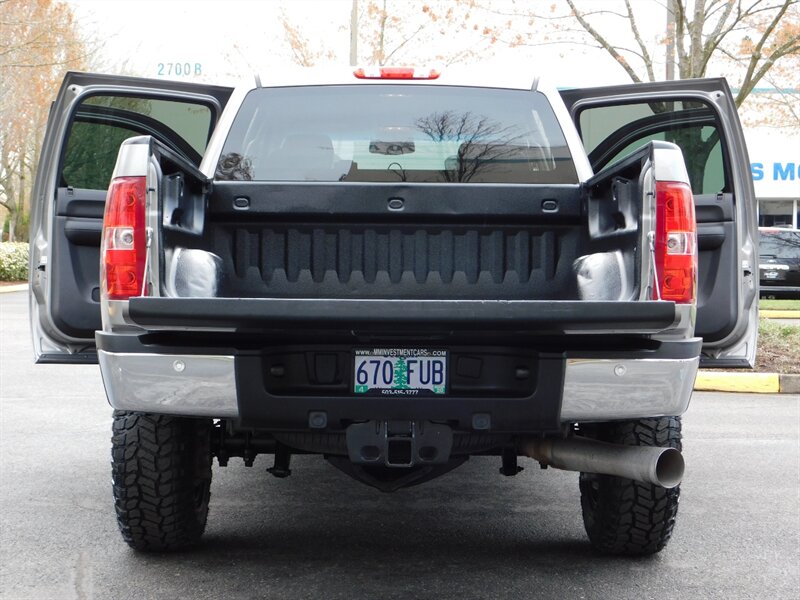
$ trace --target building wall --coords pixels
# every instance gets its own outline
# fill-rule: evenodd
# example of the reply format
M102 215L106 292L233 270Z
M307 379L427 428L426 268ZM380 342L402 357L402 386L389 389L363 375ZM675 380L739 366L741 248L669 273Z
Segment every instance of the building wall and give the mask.
M759 225L800 229L800 132L772 127L762 127L745 130L755 192L759 203Z

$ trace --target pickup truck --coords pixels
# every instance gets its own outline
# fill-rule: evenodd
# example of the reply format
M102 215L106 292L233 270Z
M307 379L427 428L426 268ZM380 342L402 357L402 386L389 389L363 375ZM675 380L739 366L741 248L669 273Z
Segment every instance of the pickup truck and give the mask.
M35 183L31 230L31 320L36 361L43 363L99 363L113 416L112 467L116 514L124 540L137 551L174 549L198 542L206 525L213 458L223 467L235 456L251 467L258 454L271 455L270 474L289 477L292 454L316 454L361 482L387 492L432 480L477 455L497 456L503 476L517 475L519 458L577 472L585 527L592 546L605 553L637 555L657 553L667 544L675 523L683 465L680 416L688 407L698 366L748 367L754 361L758 298L756 208L742 131L728 85L722 78L558 91L541 79L516 73L395 68L365 69L270 75L234 88L69 72L51 111Z
M800 299L800 230L789 229L774 227L759 228L759 236L760 262L759 266L760 280L760 292L762 297L769 298L783 297Z

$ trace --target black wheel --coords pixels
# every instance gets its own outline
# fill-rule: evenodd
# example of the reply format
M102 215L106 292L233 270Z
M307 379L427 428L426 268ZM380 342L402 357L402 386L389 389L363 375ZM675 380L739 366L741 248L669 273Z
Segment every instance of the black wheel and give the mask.
M662 551L671 537L677 513L680 491L678 486L671 489L613 476L581 473L579 482L584 525L592 545L603 553L621 555L649 555ZM681 421L679 417L663 417L593 425L581 430L581 434L603 441L626 445L669 447L681 450Z
M112 482L118 524L125 542L136 550L149 551L175 550L197 542L205 529L209 503L212 459L210 448L211 420L182 418L160 415L115 411L113 422L112 451Z

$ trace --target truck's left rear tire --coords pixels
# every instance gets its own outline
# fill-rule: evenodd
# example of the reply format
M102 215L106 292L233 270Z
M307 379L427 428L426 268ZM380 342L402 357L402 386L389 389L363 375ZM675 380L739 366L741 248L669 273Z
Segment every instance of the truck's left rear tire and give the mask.
M593 546L602 553L620 555L642 556L657 553L665 547L672 534L676 517L680 492L679 486L669 489L660 486L608 475L580 473L580 484L582 512L586 531ZM681 448L681 421L679 417L660 417L621 422L614 422L592 425L582 430L581 434L606 442L625 445Z
M211 420L173 417L161 415L115 411L113 421L112 452L112 482L118 524L124 540L132 548L142 551L160 551L180 549L197 542L204 532L209 505L212 457L210 447Z

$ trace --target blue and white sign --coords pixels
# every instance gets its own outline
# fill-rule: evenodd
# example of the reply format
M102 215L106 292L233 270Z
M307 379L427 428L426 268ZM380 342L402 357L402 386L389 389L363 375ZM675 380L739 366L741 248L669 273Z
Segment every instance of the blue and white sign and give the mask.
M747 130L746 138L751 165L751 173L753 180L757 198L794 199L800 198L800 134L786 134L782 131L768 131L760 130Z

